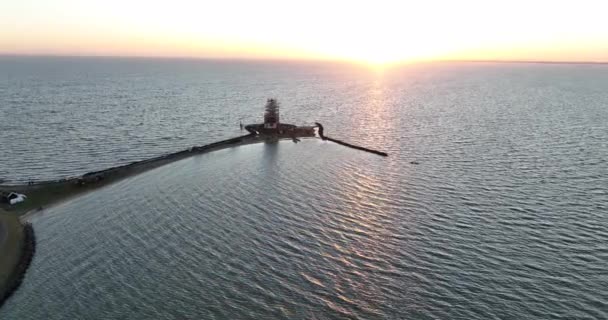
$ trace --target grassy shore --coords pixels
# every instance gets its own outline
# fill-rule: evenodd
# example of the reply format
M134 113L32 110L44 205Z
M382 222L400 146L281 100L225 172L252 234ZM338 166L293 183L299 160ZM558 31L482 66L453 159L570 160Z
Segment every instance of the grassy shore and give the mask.
M21 251L24 239L23 227L16 215L8 213L0 209L0 227L2 230L3 235L0 235L0 297L4 296L4 293L7 288L8 283L14 275L14 270L18 263L22 253Z

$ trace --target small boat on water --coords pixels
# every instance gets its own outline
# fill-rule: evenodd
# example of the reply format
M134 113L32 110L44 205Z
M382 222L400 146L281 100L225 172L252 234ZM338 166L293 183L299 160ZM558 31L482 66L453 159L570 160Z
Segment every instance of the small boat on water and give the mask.
M289 137L293 138L302 137L315 137L315 130L316 126L297 126L292 124L280 123L280 111L279 113L280 105L276 99L268 99L265 108L264 119L264 123L258 124L250 124L243 127L252 134L272 136Z

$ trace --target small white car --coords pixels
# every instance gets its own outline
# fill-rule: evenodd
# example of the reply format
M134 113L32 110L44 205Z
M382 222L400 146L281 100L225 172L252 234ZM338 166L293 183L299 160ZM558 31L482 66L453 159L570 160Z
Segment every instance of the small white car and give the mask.
M27 197L26 195L13 192L11 192L7 197L7 198L9 201L10 205L12 205L25 201L25 200Z

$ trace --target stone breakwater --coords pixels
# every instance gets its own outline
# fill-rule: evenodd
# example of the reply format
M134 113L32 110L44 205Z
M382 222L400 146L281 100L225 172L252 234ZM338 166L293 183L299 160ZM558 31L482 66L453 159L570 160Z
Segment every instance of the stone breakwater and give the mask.
M324 129L321 123L316 122L315 124L317 125L318 129L319 136L320 136L322 140L327 140L348 147L359 150L364 151L382 156L383 156L385 157L389 155L385 152L375 150L355 145L340 140L334 139L332 138L324 135Z
M33 226L29 223L23 223L23 239L21 251L21 255L13 272L10 276L6 284L5 288L0 288L0 290L5 289L0 294L0 308L20 286L25 276L27 270L34 256L36 245L36 241Z
M134 162L124 165L113 167L107 169L86 173L81 176L58 180L42 181L33 182L26 185L0 185L0 189L4 188L7 189L12 188L16 190L23 190L56 184L63 184L67 182L75 184L84 184L101 181L110 176L121 175L127 172L132 172L159 166L191 156L242 143L249 143L256 142L255 135L249 134L201 146L194 146L187 149L172 153L152 158Z
M22 193L27 195L28 200L16 206L0 204L0 208L19 215L32 214L40 209L45 208L52 204L76 195L96 189L133 175L176 161L195 155L240 145L265 141L257 136L249 134L201 146L194 146L181 151L106 169L87 173L81 176L57 180L35 182L18 185L0 185L0 191Z
M86 173L75 182L77 183L96 182L104 179L108 175L119 174L126 171L143 168L148 169L186 158L196 154L200 154L220 148L247 142L255 142L255 136L251 134L246 135L205 145L201 146L194 146L188 149L165 155L145 160L134 162L123 166L115 167L99 171Z

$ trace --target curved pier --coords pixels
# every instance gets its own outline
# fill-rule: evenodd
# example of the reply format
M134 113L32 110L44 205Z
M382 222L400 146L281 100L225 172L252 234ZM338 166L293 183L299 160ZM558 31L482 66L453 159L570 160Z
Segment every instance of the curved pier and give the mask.
M355 149L375 154L386 157L388 156L388 154L384 152L371 149L351 144L350 144L346 142L328 137L324 135L324 129L321 123L315 122L318 128L318 133L322 140L328 140L341 145Z

